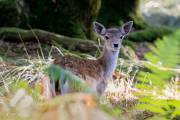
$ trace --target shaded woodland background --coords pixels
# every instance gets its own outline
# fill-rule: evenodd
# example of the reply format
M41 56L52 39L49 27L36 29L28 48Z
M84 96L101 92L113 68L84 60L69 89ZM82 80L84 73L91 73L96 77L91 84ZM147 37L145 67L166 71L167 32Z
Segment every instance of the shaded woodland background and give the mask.
M38 28L65 35L73 37L88 38L92 38L92 21L97 20L105 24L106 26L115 25L117 26L128 20L132 20L134 15L138 19L138 12L137 14L139 4L138 0L134 1L132 0L128 1L124 0L119 1L117 0L110 1L106 0L103 1L99 0L83 0L79 1L75 0L68 0L64 1L58 0L51 0L39 1L31 0L33 1L25 0L6 0L1 2L0 6L1 12L1 19L0 26L8 26L19 27L29 29L29 25L33 28ZM144 24L140 24L135 22L138 27L142 28ZM124 6L126 7L119 7Z
M67 0L63 1L59 0L50 0L40 1L30 0L32 1L26 0L2 0L0 6L1 11L0 27L18 27L26 29L37 28L64 35L72 37L84 38L93 39L94 34L92 30L92 22L96 20L102 23L106 26L118 26L122 24L127 21L133 20L135 24L134 28L137 30L142 29L147 27L146 23L140 14L139 9L140 4L140 0L115 0L111 1L105 0L84 0L80 1L72 0Z

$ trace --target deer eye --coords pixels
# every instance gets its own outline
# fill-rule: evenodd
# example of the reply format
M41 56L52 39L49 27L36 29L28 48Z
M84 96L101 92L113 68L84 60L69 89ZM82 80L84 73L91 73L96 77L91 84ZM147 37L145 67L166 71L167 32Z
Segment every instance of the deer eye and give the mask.
M124 37L125 36L120 36L120 39L123 39Z
M110 38L107 36L105 36L105 39L108 40Z

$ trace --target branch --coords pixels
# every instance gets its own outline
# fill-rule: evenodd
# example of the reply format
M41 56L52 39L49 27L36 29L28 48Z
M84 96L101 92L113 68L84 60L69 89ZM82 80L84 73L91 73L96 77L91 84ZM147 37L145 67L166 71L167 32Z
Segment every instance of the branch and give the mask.
M178 73L180 73L180 69L176 68L170 68L161 66L157 64L153 64L152 62L148 61L140 61L138 62L142 65L147 64L154 67L158 68L160 70L166 71L170 71Z
M55 40L55 42L62 45L62 47L66 48L67 49L74 50L78 50L82 52L92 52L97 50L97 46L93 41L89 40L85 40L76 38L72 38L61 35L54 33L38 29L24 30L24 29L9 27L2 27L4 28L0 28L0 39L4 40L4 41L21 42L19 35L19 33L23 41L32 41L37 42L37 39L38 38L40 42L44 43L53 44ZM37 38L35 37L37 36Z

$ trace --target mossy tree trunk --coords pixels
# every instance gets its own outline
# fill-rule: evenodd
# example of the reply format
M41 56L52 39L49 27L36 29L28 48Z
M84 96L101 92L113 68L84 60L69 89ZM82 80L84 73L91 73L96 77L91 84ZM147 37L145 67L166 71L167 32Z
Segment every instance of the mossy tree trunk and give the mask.
M64 35L72 37L87 38L93 38L92 26L92 22L95 18L99 10L101 4L101 0L42 0L44 1L36 0L25 0L26 3L29 7L29 14L30 24L33 28L35 27L46 30L58 33Z
M101 6L101 0L78 0L82 5L81 4L82 8L78 10L81 10L79 11L84 10L84 12L81 17L81 18L80 22L81 21L83 25L83 30L84 30L87 37L88 38L94 39L94 33L92 27L93 29L92 24L93 20L94 21L99 12L99 10ZM86 6L83 6L84 5Z
M100 21L106 25L109 26L114 26L120 25L124 22L131 20L133 20L135 23L136 28L141 28L145 26L145 24L143 20L140 16L138 11L139 9L139 4L140 0L103 0L102 2L102 6L98 17L99 21Z
M13 42L22 42L22 39L24 42L29 41L33 41L37 43L38 41L38 40L42 43L46 43L52 45L58 46L60 45L66 49L83 52L87 52L92 53L96 51L98 47L93 41L85 39L81 39L68 37L64 36L54 33L38 29L34 29L28 30L16 28L10 27L2 27L4 28L0 28L0 40L8 41Z
M22 10L21 5L24 4L21 0L21 2L20 4L20 0L0 0L0 27L6 27L4 26L8 27L6 26L11 27L17 27L21 26L26 19L24 15L26 14L24 10Z
M92 22L94 20L97 15L100 8L101 2L101 0L2 0L4 1L0 1L0 11L1 15L0 20L0 27L5 27L7 26L12 27L31 28L38 28L68 36L73 37L84 38L88 38L93 39Z

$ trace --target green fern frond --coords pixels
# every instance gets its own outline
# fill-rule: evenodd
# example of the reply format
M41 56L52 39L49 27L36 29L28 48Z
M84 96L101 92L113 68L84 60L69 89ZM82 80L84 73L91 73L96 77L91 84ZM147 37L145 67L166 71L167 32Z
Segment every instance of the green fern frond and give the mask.
M148 98L143 98L139 99L139 103L136 107L139 109L145 109L151 111L158 114L156 116L158 115L160 118L164 118L165 120L168 119L166 120L172 119L180 115L180 101L178 100L169 100L169 101L162 99L154 99L150 97L146 97Z
M70 90L68 91L77 92L75 91L81 92L79 91L83 92L94 93L94 91L87 85L85 81L80 78L72 73L72 72L65 70L61 67L56 65L51 65L49 69L48 70L49 75L51 79L52 80L57 81L57 82L59 85L61 89L67 80L69 87Z
M180 39L177 38L173 36L167 36L169 37L165 37L161 40L162 39L158 39L155 43L155 46L151 46L150 49L153 51L151 52L150 52L146 54L145 53L145 58L150 61L154 64L160 64L165 67L173 67L171 68L177 67L177 64L180 63L180 55L177 54L180 54ZM180 31L179 34L180 36Z
M150 85L156 85L162 87L163 87L166 82L170 80L171 77L180 73L179 70L178 66L180 63L180 30L179 30L174 33L174 34L167 36L162 39L158 39L155 43L154 45L150 46L151 51L150 52L145 54L145 58L146 58L148 62L147 61L144 65L146 69L146 72L144 71L139 72L138 79L142 83L146 82L145 83Z

